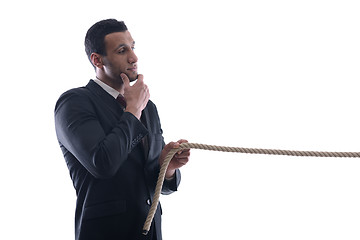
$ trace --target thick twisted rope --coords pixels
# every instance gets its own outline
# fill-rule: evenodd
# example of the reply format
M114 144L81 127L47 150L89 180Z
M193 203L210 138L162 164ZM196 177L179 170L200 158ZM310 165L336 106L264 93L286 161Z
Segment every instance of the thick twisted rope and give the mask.
M235 147L230 147L211 145L192 143L182 143L179 148L175 149L171 149L167 155L161 167L155 190L154 198L143 228L143 234L146 235L149 230L159 202L159 199L165 176L166 171L171 160L176 153L182 149L199 149L215 151L255 154L280 155L296 156L311 157L316 157L355 158L360 158L360 152L329 152L307 151L278 150L270 149L245 148Z

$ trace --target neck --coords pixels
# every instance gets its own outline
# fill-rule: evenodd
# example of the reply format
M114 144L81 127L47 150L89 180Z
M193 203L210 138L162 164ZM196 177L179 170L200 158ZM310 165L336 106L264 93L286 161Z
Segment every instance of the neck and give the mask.
M122 94L124 94L124 88L122 80L121 80L119 76L119 79L112 79L107 77L99 72L96 73L96 78L98 79L109 86L116 90Z

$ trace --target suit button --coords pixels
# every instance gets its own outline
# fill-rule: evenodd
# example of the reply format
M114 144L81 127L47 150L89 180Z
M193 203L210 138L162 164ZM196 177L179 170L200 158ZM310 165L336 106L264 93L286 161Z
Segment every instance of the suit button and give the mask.
M151 203L151 200L149 199L148 198L146 202L150 207Z

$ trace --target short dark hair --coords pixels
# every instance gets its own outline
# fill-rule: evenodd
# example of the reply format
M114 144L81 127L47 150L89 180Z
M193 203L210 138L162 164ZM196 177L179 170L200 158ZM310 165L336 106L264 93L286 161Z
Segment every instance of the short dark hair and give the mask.
M107 20L102 20L96 23L92 26L89 29L85 37L85 50L89 60L90 60L91 63L91 59L90 57L92 53L97 53L105 56L106 55L104 39L106 35L107 35L114 32L123 32L127 30L127 27L123 21L119 21L115 19L105 19Z

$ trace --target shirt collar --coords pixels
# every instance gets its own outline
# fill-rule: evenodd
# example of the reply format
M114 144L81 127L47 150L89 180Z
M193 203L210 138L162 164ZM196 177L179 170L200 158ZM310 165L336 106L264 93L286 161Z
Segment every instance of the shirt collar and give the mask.
M94 80L93 78L94 82L95 82L101 87L108 93L113 97L116 99L118 97L120 93L116 90L111 87L97 78L95 78Z

